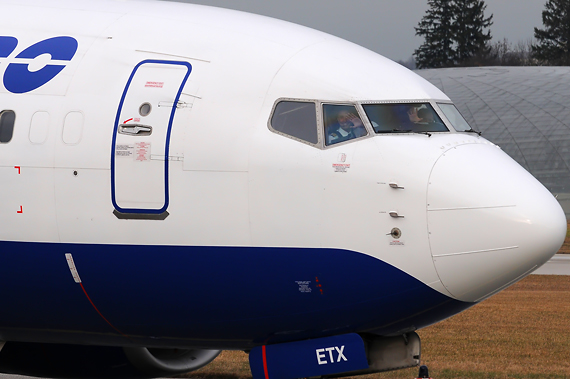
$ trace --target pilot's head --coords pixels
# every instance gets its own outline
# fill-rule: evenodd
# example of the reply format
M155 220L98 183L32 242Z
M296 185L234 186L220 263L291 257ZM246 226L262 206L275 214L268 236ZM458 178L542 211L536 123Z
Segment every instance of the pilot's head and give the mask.
M347 129L351 128L355 125L354 124L351 120L352 117L349 111L340 111L337 116L337 119L339 124L343 129Z

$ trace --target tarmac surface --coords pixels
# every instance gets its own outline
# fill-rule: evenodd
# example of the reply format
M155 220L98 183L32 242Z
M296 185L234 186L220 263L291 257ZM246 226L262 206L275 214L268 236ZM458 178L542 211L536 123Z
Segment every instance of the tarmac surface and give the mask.
M533 272L533 274L542 275L570 275L570 254L557 254L546 263L537 270Z

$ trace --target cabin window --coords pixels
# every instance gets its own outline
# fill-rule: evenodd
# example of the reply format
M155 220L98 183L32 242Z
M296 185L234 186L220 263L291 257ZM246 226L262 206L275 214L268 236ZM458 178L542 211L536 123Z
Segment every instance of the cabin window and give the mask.
M11 141L13 134L14 127L15 121L15 112L10 110L7 110L0 112L0 143L7 143Z
M363 107L376 133L397 133L416 132L420 133L433 132L445 132L449 131L433 108L430 103L410 103L406 104L363 104Z
M76 111L72 111L67 114L65 118L64 123L62 138L64 143L68 145L74 145L78 144L81 140L83 131L84 121L84 117L82 112Z
M351 105L333 105L327 104L323 106L323 113L325 125L325 133L326 145L330 145L354 139L368 134L368 133L355 107Z
M312 144L317 144L318 140L317 123L316 106L314 102L289 101L280 101L276 106L274 110L270 125L272 129L278 132L302 141Z
M49 131L49 126L50 116L48 112L42 111L37 111L32 117L29 134L29 139L32 144L43 144L47 139Z

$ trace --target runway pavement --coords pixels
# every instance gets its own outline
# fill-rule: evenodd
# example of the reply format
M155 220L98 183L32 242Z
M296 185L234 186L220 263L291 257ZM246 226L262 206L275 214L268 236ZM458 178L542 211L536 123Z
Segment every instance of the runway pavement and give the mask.
M558 254L554 256L554 257L533 273L539 275L570 275L570 254Z

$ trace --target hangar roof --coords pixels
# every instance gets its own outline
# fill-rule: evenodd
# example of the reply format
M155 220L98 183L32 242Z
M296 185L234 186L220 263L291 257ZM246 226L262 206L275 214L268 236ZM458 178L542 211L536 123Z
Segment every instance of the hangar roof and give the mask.
M415 72L425 78L449 96L473 128L482 132L484 137L500 146L508 154L529 171L552 192L559 197L568 217L570 209L570 67L477 67L475 68L455 68L420 70Z

